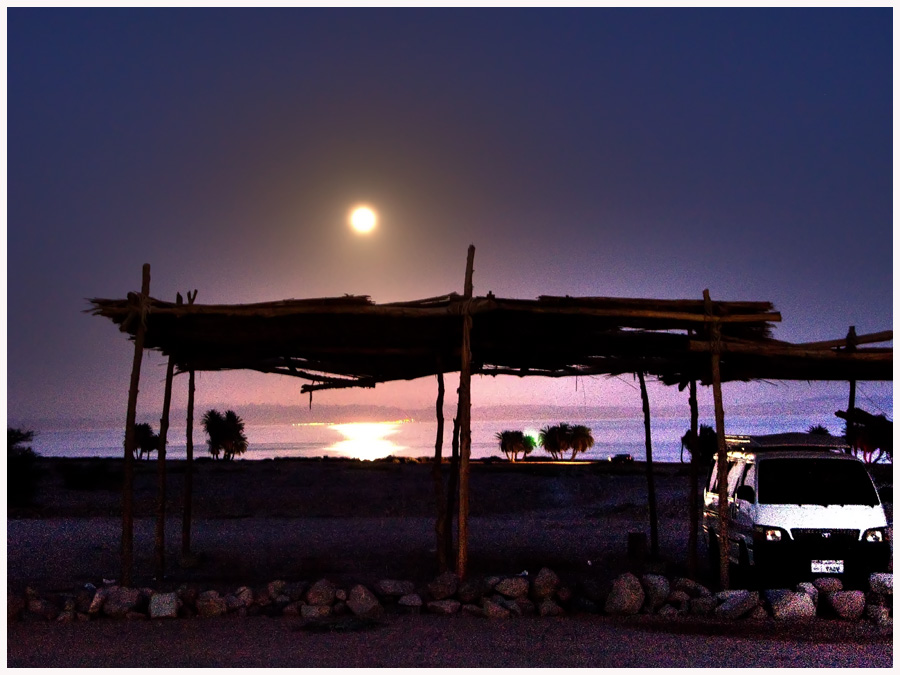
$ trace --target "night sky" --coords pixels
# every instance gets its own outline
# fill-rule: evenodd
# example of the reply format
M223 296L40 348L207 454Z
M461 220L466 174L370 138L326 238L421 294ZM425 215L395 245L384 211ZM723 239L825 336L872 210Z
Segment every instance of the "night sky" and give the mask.
M475 244L475 293L522 298L548 294L700 299L708 287L714 300L771 300L784 317L774 337L795 342L841 338L853 324L859 334L892 328L892 9L624 9L484 9L78 10L8 8L7 161L7 413L10 423L56 417L124 418L133 348L111 322L84 314L89 296L118 298L139 287L143 262L152 265L151 296L167 300L196 287L199 303L234 303L353 294L368 294L378 303L462 292L467 245ZM641 401L630 383L595 378L586 382L475 378L473 406L504 402L602 405ZM201 375L197 404L306 403L298 379L237 373ZM435 381L428 380L316 395L321 404L434 405ZM845 393L848 385L726 385L727 402ZM145 358L139 410L158 419L164 367L157 356ZM347 211L357 201L374 205L381 218L375 232L361 237L347 227ZM681 400L685 396L656 385L653 402ZM892 396L888 384L867 384L862 393ZM174 404L183 406L185 385L177 385Z

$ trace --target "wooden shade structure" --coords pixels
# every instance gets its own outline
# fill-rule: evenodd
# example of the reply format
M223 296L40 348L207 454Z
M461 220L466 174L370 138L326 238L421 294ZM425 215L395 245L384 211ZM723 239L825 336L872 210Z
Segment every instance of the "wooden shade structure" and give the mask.
M679 300L542 296L534 300L474 296L472 281L474 247L470 247L464 293L407 302L377 304L365 295L233 305L181 304L149 297L149 269L142 293L129 293L125 299L91 299L89 313L109 319L142 347L162 352L178 372L244 369L303 378L302 393L349 387L373 387L380 383L460 371L459 547L456 572L465 576L470 387L470 374L556 377L642 373L682 387L697 381L717 387L726 381L762 379L803 380L892 380L892 349L863 346L892 340L891 331L855 338L852 350L844 340L799 345L771 339L772 324L782 319L770 302L722 302L706 298ZM717 425L724 439L720 414L721 396L717 395ZM127 425L134 424L131 396Z

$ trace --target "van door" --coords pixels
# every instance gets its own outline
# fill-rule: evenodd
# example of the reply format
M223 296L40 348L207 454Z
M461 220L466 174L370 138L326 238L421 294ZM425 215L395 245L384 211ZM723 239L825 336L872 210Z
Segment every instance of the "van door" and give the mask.
M753 529L756 517L756 498L755 494L756 476L756 464L748 461L738 481L734 492L731 513L731 531L737 545L736 557L739 563L752 564ZM743 544L743 552L740 548Z
M737 512L737 505L735 499L735 495L738 487L745 473L747 465L746 461L736 461L729 464L729 470L727 476L727 495L728 501L727 516L729 520L728 530L729 548L729 557L736 562L738 558L740 534L736 527L735 519Z

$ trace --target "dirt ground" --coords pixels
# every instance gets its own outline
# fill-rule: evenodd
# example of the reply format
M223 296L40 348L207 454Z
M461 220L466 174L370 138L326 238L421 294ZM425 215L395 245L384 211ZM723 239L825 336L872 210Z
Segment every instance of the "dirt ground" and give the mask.
M389 615L373 630L346 634L310 634L295 619L255 617L235 621L234 617L163 622L10 623L7 630L7 664L13 667L184 667L188 666L397 667L755 667L889 667L892 663L892 640L866 624L827 621L807 631L775 624L659 623L649 616L627 621L591 615L492 622L465 616L450 617ZM436 575L434 520L435 498L430 464L286 460L219 462L204 459L196 463L192 539L197 565L180 566L184 462L172 462L167 481L166 578L152 579L156 480L156 463L140 462L136 475L135 584L166 590L188 581L223 590L280 579L312 581L325 576L337 583L373 583L380 578L402 578L424 585ZM649 535L647 483L643 464L472 464L469 574L508 574L550 566L568 584L611 579L623 570L686 573L689 483L686 465L656 465L660 560L652 563L628 553L629 533ZM120 578L121 460L45 460L35 506L7 513L7 589L20 593L26 586L49 592ZM701 550L700 580L710 584Z
M167 581L240 584L328 575L362 581L385 576L426 581L436 574L435 499L431 465L418 463L287 460L218 462L200 459L195 467L192 551L199 556L199 565L185 570L180 565L184 462L171 462L167 477ZM469 564L473 574L509 574L549 566L562 576L610 576L630 567L640 572L641 560L628 557L628 533L650 533L644 465L576 464L472 464ZM42 479L34 508L8 513L8 583L15 589L27 584L49 587L118 577L121 523L120 460L42 460ZM654 568L675 572L683 569L687 558L687 500L689 484L685 465L656 465L661 560ZM136 474L135 577L148 582L151 574L157 474L155 462L139 462Z

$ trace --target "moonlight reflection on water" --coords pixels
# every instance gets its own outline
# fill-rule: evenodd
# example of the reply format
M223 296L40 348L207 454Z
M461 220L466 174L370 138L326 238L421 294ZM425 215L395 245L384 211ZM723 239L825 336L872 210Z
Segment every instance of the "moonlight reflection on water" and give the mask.
M375 423L351 423L330 425L329 428L337 431L343 435L344 439L327 448L328 452L333 452L340 456L349 457L365 460L372 460L382 458L396 453L406 448L386 438L399 430L400 422L377 422Z

